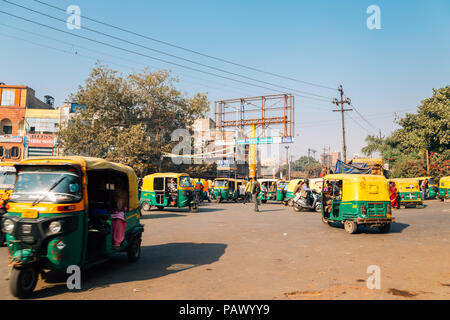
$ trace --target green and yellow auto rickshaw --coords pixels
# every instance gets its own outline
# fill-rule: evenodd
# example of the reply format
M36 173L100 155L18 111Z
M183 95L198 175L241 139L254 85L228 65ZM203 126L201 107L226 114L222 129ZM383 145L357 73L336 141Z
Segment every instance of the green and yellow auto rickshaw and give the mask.
M421 189L421 186L424 180L427 180L428 182L427 195L427 199L432 199L436 198L439 189L438 185L434 180L433 178L428 176L429 177L420 177L412 178L418 181L420 189ZM425 199L424 199L422 200L427 200Z
M14 166L14 163L10 162L0 162L0 219L6 212L6 205L13 190L16 176L16 170ZM5 233L0 230L0 247L5 243L6 239Z
M286 197L287 189L289 182L284 180L278 180L276 184L276 201L283 202L283 204Z
M138 261L141 251L141 240L144 227L140 223L140 218L137 188L137 177L133 169L127 166L97 158L81 157L41 157L24 160L14 166L18 172L14 190L7 205L7 211L2 220L2 229L7 235L8 258L9 264L12 268L10 276L10 291L15 297L24 298L30 295L35 288L39 273L46 275L44 271L66 271L69 266L77 266L82 269L96 265L121 252L127 252L129 262Z
M304 181L304 179L291 179L288 184L286 193L285 197L283 201L283 204L287 206L293 206L293 199L295 198L294 191L295 188L300 181Z
M400 205L404 205L406 209L406 207L411 206L415 207L419 206L423 207L423 203L422 192L421 192L418 180L411 178L396 178L394 179L390 179L386 181L391 182L395 182L400 198Z
M445 176L447 177L442 177L439 182L439 192L438 196L441 201L444 201L444 199L450 199L450 176Z
M370 227L378 227L379 231L383 233L389 232L391 223L395 221L393 220L388 187L387 181L383 176L375 175L353 174L331 174L325 176L323 181L321 214L323 223L330 225L334 222L338 222L344 224L345 231L351 234L355 233L360 225L364 225Z
M276 200L277 188L276 189L277 179L258 179L258 183L259 182L261 186L261 190L259 196L262 203L266 203L269 200Z
M223 201L232 201L237 202L239 198L239 190L238 185L240 180L229 178L216 178L213 183L213 189L212 198L218 201L219 203Z
M198 203L195 199L194 194L194 187L189 175L185 173L154 173L143 178L143 183L140 200L142 208L144 212L149 211L153 205L159 210L163 210L165 207L180 208L188 207L190 212L198 212Z

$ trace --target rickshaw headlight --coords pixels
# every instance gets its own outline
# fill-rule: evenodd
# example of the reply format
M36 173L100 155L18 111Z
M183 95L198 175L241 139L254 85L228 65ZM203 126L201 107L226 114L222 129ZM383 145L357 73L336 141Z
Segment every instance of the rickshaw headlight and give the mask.
M3 223L2 231L5 233L10 234L13 232L15 224L14 223L11 219L6 219Z
M58 221L54 221L50 223L49 228L50 232L55 233L57 233L61 231L61 223Z

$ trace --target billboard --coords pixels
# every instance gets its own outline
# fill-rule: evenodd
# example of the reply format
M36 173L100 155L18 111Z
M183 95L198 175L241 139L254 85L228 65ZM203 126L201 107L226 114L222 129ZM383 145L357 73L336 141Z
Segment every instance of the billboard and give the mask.
M27 138L28 146L31 147L40 147L53 148L55 145L56 135L54 134L29 134Z

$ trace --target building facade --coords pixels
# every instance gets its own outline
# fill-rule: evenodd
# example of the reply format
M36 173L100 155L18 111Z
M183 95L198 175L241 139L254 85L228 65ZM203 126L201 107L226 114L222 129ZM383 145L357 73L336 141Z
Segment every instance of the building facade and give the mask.
M42 156L55 155L55 150L57 133L61 122L61 114L62 108L55 109L53 105L53 98L50 96L45 96L45 102L35 97L35 90L26 86L7 85L0 82L0 161L8 161L17 162L25 158L32 156Z

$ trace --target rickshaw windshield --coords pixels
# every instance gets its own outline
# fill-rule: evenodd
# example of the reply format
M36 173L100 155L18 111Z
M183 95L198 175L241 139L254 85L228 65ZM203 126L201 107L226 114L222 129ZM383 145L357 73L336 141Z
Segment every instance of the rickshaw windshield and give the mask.
M190 179L190 177L186 176L182 177L180 177L180 186L183 187L193 187L193 185Z
M82 196L81 180L76 170L70 167L50 166L33 166L23 168L18 172L17 179L13 192L10 198L10 202L29 202L60 203L77 202L81 200Z
M288 183L286 182L280 182L279 184L278 182L278 188L280 189L284 189L287 185L288 187Z
M4 172L0 172L0 190L9 190L14 188L15 176L15 172L11 171L8 171Z
M225 187L227 186L227 182L229 181L225 180L217 180L215 181L214 182L214 186L217 187Z

